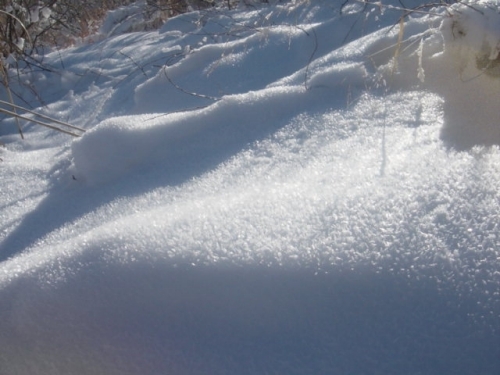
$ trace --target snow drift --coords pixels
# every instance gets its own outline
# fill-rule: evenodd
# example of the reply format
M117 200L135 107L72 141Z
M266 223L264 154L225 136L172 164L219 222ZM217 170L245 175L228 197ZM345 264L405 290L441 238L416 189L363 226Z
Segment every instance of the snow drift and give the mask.
M170 20L159 32L119 36L62 53L68 67L78 70L98 55L100 76L90 75L69 95L53 95L49 110L64 112L89 129L82 138L70 144L43 132L46 139L8 148L3 155L8 183L26 184L32 193L3 189L0 285L0 374L378 374L497 374L500 368L500 240L498 236L500 153L495 113L498 91L497 63L500 40L498 9L487 3L460 4L411 15L398 30L401 11L390 6L349 3L341 9L322 1L299 5L294 2L249 10L224 11L212 16L194 12ZM139 74L135 63L140 55L146 60ZM85 116L98 103L98 115Z
M259 44L259 36L254 34L239 38L236 42L211 44L200 48L175 65L159 71L156 77L139 86L135 96L136 106L142 110L185 110L188 102L208 107L205 111L159 116L128 117L121 119L114 119L98 126L73 146L74 162L82 177L91 182L103 176L111 177L120 174L121 169L155 160L178 160L177 149L185 149L187 144L199 151L186 151L190 156L199 152L199 159L206 157L203 148L211 148L207 152L213 155L218 150L234 147L239 137L243 145L253 139L247 132L254 132L259 139L267 134L256 130L260 124L282 126L287 120L315 104L319 107L327 105L324 92L318 93L316 89L334 89L336 96L328 99L332 106L342 107L350 96L359 96L360 90L370 84L373 91L380 93L375 87L383 86L387 92L416 88L427 89L440 95L444 100L444 125L440 136L445 144L459 150L468 149L476 145L494 145L500 143L500 129L497 125L495 103L499 100L498 46L498 34L494 33L495 13L482 14L471 8L462 8L448 17L422 17L400 25L401 33L391 26L341 47L311 62L306 62L303 56L307 56L304 40L308 38L307 29L272 28L266 37L274 53L258 51L274 62L279 54L300 52L301 62L292 60L295 65L305 66L297 72L274 83L270 80L262 82L266 75L284 74L286 69L271 69L266 59L259 61L264 74L259 71L258 78L246 75L234 77L231 71L249 71L248 66L255 66L255 49L247 46ZM207 77L222 70L226 82L237 82L233 87L271 86L244 94L228 94L218 97L211 84L207 82L208 92L180 92L178 104L167 95L156 94L165 87L179 91L179 87L172 87L170 75L177 78L180 70L192 80L192 72L199 66L208 66L197 73ZM329 28L322 24L321 32L330 35L339 27ZM144 133L136 124L145 124L149 129ZM131 123L130 130L126 135L123 125ZM203 131L211 134L209 141ZM196 141L196 137L202 140L203 146ZM280 51L283 44L289 48ZM149 138L142 139L140 132ZM230 68L223 69L229 61ZM241 107L251 111L246 114Z

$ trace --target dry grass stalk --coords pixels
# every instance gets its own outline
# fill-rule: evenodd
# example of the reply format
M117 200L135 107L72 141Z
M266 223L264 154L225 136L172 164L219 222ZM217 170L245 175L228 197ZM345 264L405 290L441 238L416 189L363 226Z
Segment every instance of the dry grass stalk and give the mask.
M36 112L8 102L0 100L0 104L9 105L14 108L12 112L8 110L0 108L0 112L16 118L16 122L20 119L26 120L45 127L67 134L76 137L80 137L85 131L84 129L77 127L67 123ZM51 122L58 125L58 126L50 124L46 122L20 115L16 111L17 108L38 117Z
M14 103L10 87L7 73L2 62L0 60L0 69L2 76L2 80L4 88L5 87L10 103L6 103L11 106L13 111L17 115L16 111L16 107ZM21 139L24 139L24 137L19 119L17 116L14 116L18 130L19 133L21 137Z

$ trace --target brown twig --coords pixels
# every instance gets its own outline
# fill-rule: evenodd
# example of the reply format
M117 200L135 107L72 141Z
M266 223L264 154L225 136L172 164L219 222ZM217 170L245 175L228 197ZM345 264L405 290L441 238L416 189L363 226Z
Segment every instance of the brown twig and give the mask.
M13 117L17 120L22 119L66 134L76 137L80 137L86 130L47 116L27 109L4 101L0 100L0 103L12 106L15 111L11 111L1 108L0 109L0 113L3 113ZM55 124L63 126L69 128L69 130L50 124L46 122L24 116L17 113L14 109L20 109L24 111L49 121Z

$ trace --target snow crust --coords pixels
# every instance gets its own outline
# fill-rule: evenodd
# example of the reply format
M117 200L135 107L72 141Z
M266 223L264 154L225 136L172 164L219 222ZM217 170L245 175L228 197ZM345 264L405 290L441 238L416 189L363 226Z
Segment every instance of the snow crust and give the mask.
M0 374L408 374L498 374L500 367L500 240L499 236L500 132L498 125L500 20L497 4L481 1L432 8L424 13L412 13L400 27L400 1L370 5L351 3L321 1L278 3L268 7L211 12L193 12L170 19L159 31L124 34L46 56L52 65L64 65L65 73L55 77L39 71L28 78L44 93L47 106L39 110L88 129L82 138L70 142L63 135L26 125L27 140L21 143L14 134L3 134L0 226Z

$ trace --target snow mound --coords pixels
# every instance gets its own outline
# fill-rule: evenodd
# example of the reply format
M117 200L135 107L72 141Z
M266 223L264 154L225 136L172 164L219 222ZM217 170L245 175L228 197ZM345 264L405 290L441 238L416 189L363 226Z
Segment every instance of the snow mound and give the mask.
M127 173L153 165L157 166L162 165L163 172L171 175L174 180L177 173L205 164L212 167L236 150L244 148L251 141L265 136L282 125L286 118L294 114L289 108L296 110L305 109L312 101L303 95L304 89L299 87L284 87L225 97L212 106L195 111L161 115L144 115L128 116L107 120L95 127L72 145L73 160L77 177L91 184L108 181Z
M11 307L0 323L0 343L6 343L0 359L11 373L26 374L37 371L64 374L76 368L84 375L104 369L107 374L204 373L258 374L267 371L283 374L319 373L349 369L360 373L374 371L373 359L383 359L374 366L377 373L393 374L421 372L452 374L464 369L493 375L497 369L499 295L497 185L499 181L500 151L495 149L482 155L448 153L439 142L441 98L416 91L383 97L364 96L351 110L316 112L314 116L299 114L277 131L207 173L175 187L163 186L151 189L164 172L160 166L139 175L148 192L137 196L119 197L45 236L31 251L2 265L2 298ZM166 124L151 127L121 119L105 125L118 134L135 130L133 139L149 132L168 133ZM111 188L126 194L130 178L120 183L99 186L100 194Z
M488 2L482 2L483 6L472 4L471 6L461 5L452 6L452 16L444 20L442 28L445 41L445 50L443 56L447 61L440 63L448 66L451 71L456 73L453 77L444 74L438 77L434 76L430 77L436 91L446 97L445 110L447 114L442 134L443 138L453 146L459 149L468 149L475 145L500 145L500 127L498 121L497 103L500 98L500 82L498 49L500 45L500 17L497 7Z

